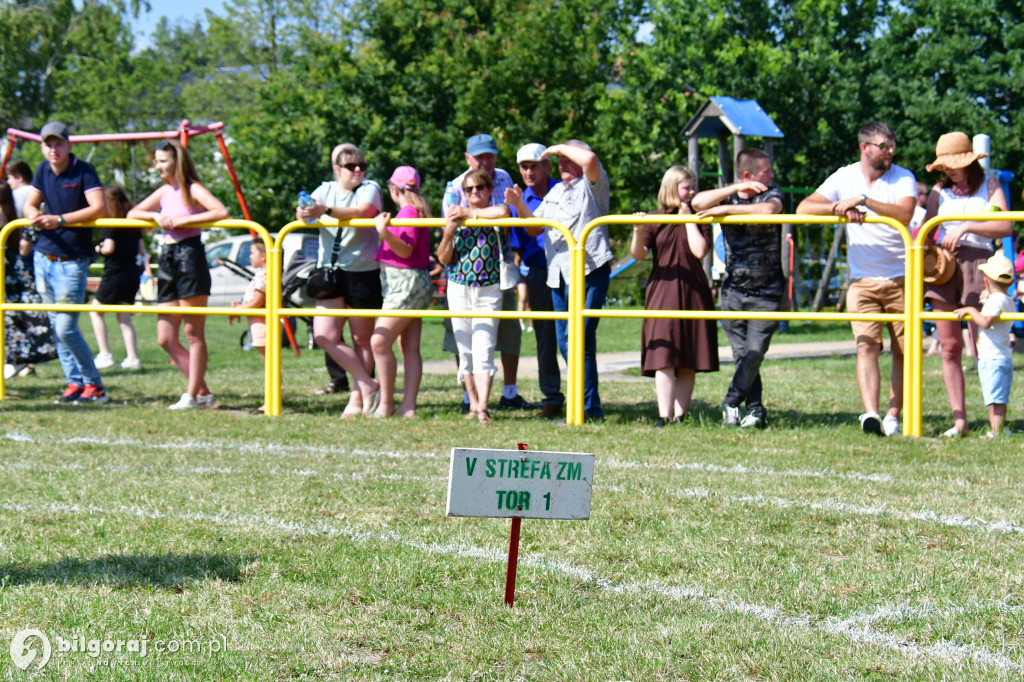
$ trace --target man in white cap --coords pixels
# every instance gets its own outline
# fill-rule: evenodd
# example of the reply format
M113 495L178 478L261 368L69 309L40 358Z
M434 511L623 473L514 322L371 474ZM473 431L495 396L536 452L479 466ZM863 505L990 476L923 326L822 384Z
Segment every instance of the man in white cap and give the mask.
M578 241L586 226L593 220L609 213L610 195L610 181L598 157L587 144L578 139L547 147L540 157L545 159L558 154L560 181L551 189L534 213L520 213L521 217L544 217L562 223ZM607 225L600 225L591 231L584 242L585 258L585 307L589 309L603 309L607 297L613 256L610 246ZM548 268L548 285L552 290L553 307L557 311L568 311L570 254L568 244L561 232L552 228L528 228L529 234L545 233ZM584 412L587 419L599 421L605 418L599 394L596 355L596 330L601 318L591 317L584 320ZM563 357L568 355L568 321L560 320L555 322L558 342Z
M906 225L911 221L916 203L916 179L912 172L892 163L896 134L888 124L872 121L859 130L860 160L837 171L797 207L797 214L834 215L847 218L848 259L851 282L847 295L847 309L855 313L904 313L905 247L899 232L887 225L863 222L866 214L890 217ZM857 345L857 379L865 411L859 418L863 432L889 436L898 434L903 395L903 323L895 322L888 324L893 357L888 409L883 420L879 412L879 397L881 382L879 358L882 347L882 322L851 322Z
M469 168L449 183L450 189L442 200L442 215L447 216L451 206L470 206L462 190L464 176L472 170L483 169L491 175L494 185L491 200L491 206L504 204L505 191L514 184L508 172L496 167L498 149L492 136L485 134L477 134L468 138L464 157ZM517 380L522 331L515 319L501 319L498 326L496 349L500 352L504 379L501 399L498 404L498 409L532 409L536 407L518 394ZM503 292L502 311L516 311L515 292L511 289ZM453 336L447 324L443 349L453 353L457 352ZM464 398L462 408L464 412L469 410L468 393Z
M520 148L517 153L517 164L526 189L519 192L518 186L506 191L505 201L513 211L514 216L520 216L519 207L526 205L523 214L528 214L540 205L547 194L558 182L550 174L551 160L542 156L546 146L536 143L530 143ZM533 311L553 311L551 290L547 285L548 270L544 234L530 236L524 228L518 227L510 231L510 244L521 255L529 304ZM538 375L540 388L544 396L539 416L543 418L556 418L561 415L565 398L560 389L560 370L557 357L558 345L554 320L536 319L533 323L537 348Z
M71 154L72 146L67 128L60 122L50 122L43 127L40 136L44 161L39 165L32 182L33 191L28 196L24 209L25 216L40 233L34 251L34 265L37 288L45 303L82 304L85 300L89 260L94 252L91 229L72 229L66 225L87 223L107 216L103 190L94 167ZM78 313L50 312L50 316L60 362L67 380L67 388L57 402L80 402L105 403L108 399L99 372L95 366L92 352L78 326ZM43 214L40 207L44 202L48 213Z

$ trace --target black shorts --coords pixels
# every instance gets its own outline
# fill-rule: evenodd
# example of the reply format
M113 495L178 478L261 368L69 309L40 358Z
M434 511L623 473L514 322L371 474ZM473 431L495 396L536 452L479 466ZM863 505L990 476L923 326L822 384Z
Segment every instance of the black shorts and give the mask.
M367 271L359 272L343 271L346 282L345 302L350 308L365 309L381 309L383 302L383 296L379 270L375 269Z
M163 303L200 296L210 296L212 283L204 248L200 236L195 236L173 244L164 244L160 254L158 274L158 303Z
M140 286L140 278L137 272L126 271L106 272L101 280L95 295L95 301L105 305L134 305Z

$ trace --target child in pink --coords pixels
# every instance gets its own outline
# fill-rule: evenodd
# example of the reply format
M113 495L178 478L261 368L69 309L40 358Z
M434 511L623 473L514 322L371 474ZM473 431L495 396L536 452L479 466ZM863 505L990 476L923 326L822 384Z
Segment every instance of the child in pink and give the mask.
M241 309L260 309L265 307L266 301L266 248L261 239L254 239L250 247L250 262L255 270L254 275L245 292L242 301L233 302L231 307ZM259 353L265 363L266 331L265 317L261 314L248 315L248 320L251 344ZM251 412L258 413L263 413L266 406L262 406ZM241 316L233 315L228 317L231 324Z

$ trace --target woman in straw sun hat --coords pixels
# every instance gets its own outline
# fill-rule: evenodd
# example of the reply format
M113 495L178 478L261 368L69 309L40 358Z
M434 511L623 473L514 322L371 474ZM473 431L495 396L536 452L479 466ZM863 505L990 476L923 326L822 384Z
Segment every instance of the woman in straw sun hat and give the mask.
M940 136L936 146L936 160L925 167L930 171L940 171L942 176L929 195L925 220L937 216L1007 210L1008 205L1000 184L993 178L987 178L978 160L988 155L975 152L967 135L962 132L950 132ZM957 267L952 277L943 285L925 284L925 297L936 311L951 312L962 306L978 306L986 282L977 267L994 254L992 240L1012 235L1010 221L1002 220L981 221L949 221L941 223L934 234L937 244L955 256ZM965 411L964 378L961 363L964 343L959 321L936 321L941 344L943 376L955 424L942 435L952 437L966 436L969 429ZM972 356L977 337L977 325L972 322L968 325Z

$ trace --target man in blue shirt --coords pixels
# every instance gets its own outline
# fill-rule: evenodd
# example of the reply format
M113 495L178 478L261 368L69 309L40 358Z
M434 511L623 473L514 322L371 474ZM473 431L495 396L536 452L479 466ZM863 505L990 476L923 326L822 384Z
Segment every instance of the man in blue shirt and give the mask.
M67 225L87 223L107 216L103 191L94 166L76 158L71 152L72 146L67 128L60 122L50 122L43 127L40 137L44 160L36 171L24 210L25 216L40 233L34 252L34 265L37 288L45 303L82 304L85 300L88 266L93 250L91 228L71 228ZM99 372L95 366L91 350L78 327L78 313L50 312L50 316L60 362L67 380L67 388L57 402L80 402L103 403L108 401ZM44 202L47 213L42 213L41 206Z
M560 390L560 371L557 358L558 346L554 320L536 319L533 323L536 337L539 384L544 397L539 417L550 419L560 417L565 400L564 394ZM543 233L532 237L521 227L511 229L510 240L513 249L520 253L524 267L529 303L532 311L553 311L551 289L547 286L548 268L545 250L545 237ZM519 193L517 187L506 191L505 200L512 210L515 217L520 216L516 206L521 201L532 212L540 205L550 189L558 183L550 174L551 163L549 158L541 158L546 146L532 142L520 148L517 154L517 164L526 189Z

